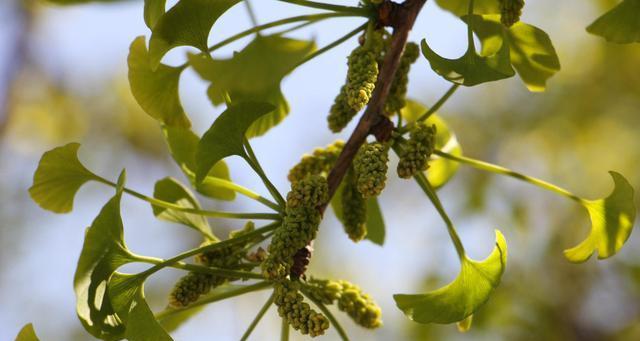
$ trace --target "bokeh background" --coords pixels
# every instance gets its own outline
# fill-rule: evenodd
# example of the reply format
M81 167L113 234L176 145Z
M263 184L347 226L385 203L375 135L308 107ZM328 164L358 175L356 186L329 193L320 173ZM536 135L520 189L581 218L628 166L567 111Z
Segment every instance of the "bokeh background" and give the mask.
M157 125L138 108L128 89L125 66L129 43L138 35L150 35L142 20L142 1L126 1L109 5L97 4L63 8L36 1L5 0L0 3L0 340L12 340L24 323L33 322L42 340L91 340L76 319L72 277L83 240L83 232L113 191L92 182L80 190L72 214L57 215L41 210L26 193L42 152L74 140L82 143L81 161L96 173L113 180L122 168L128 169L129 186L149 195L156 180L168 175L182 178L179 170L171 161ZM388 230L384 248L365 241L354 246L345 236L332 213L323 221L310 271L316 276L349 279L371 294L383 308L384 326L375 332L361 330L338 312L338 316L355 340L640 340L640 238L635 231L622 251L612 259L573 265L563 259L562 250L580 241L588 232L587 212L573 202L512 179L499 177L462 166L455 179L439 192L471 256L480 260L493 248L494 228L501 228L509 244L509 263L499 289L476 315L472 330L460 335L454 325L421 326L408 321L393 304L392 293L435 289L457 276L458 262L443 223L415 184L392 178L380 200ZM544 0L528 2L522 19L546 30L553 39L563 70L551 79L546 93L529 93L517 78L461 90L439 111L456 133L467 155L497 163L554 182L588 199L606 196L613 186L607 170L621 171L636 189L640 189L640 44L619 46L587 34L583 28L618 1ZM287 172L303 153L347 135L354 123L337 137L329 133L325 121L327 111L344 78L346 56L356 43L354 38L286 77L282 87L293 111L286 120L265 136L254 140L253 145L268 174L282 192L288 191ZM180 226L155 220L148 205L128 196L123 202L126 242L138 254L167 257L198 245L198 235ZM211 305L173 334L176 340L237 340L269 294L261 292ZM429 1L410 37L416 42L426 37L433 48L447 57L459 56L466 48L464 24ZM181 78L180 95L197 132L202 134L220 112L205 98L206 85L189 69ZM450 85L433 73L424 59L412 68L410 96L430 106ZM292 33L292 37L315 38L321 47L362 23L361 19L335 19ZM251 25L244 7L239 4L225 15L210 34L212 43ZM152 278L146 290L152 309L163 309L167 294L180 272L169 270ZM260 23L310 11L274 1L253 0ZM258 178L239 160L231 158L232 180L267 195ZM279 322L273 307L254 333L254 340L278 340ZM249 201L223 203L203 200L209 208L250 211L260 207ZM173 66L182 62L189 48L175 49L164 60ZM237 226L238 222L213 220L218 236ZM225 56L247 44L245 39L215 54ZM332 329L326 339L338 339Z

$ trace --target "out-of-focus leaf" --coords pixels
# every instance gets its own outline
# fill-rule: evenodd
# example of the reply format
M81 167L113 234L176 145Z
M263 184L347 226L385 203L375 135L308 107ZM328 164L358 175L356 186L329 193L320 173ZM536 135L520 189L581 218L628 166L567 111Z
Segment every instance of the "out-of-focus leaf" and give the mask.
M167 177L155 183L154 192L154 198L169 202L185 208L200 209L201 207L197 200L190 191L177 180L171 177ZM214 240L220 240L213 235L207 219L201 215L188 213L152 205L153 212L156 217L185 225L199 231L204 235Z
M106 294L107 284L110 277L119 267L130 262L134 261L124 242L122 220L120 214L120 202L124 184L125 174L123 170L119 180L116 194L102 209L86 232L83 248L78 263L74 278L74 289L77 301L76 308L78 316L86 330L93 336L103 339L115 339L124 332L124 326L113 308L109 299Z
M591 230L587 238L578 245L570 249L564 251L566 258L572 262L583 262L589 259L596 250L598 251L598 259L603 259L611 257L621 249L631 233L634 224L636 213L636 206L634 200L634 191L630 184L620 173L610 172L614 182L614 190L609 196L603 199L585 201L585 206L589 213L592 225Z
M234 200L236 195L234 191L230 189L218 180L230 181L230 173L226 163L222 160L216 163L211 169L202 183L197 184L195 180L195 172L196 166L195 155L200 138L188 128L176 127L164 127L163 129L165 137L171 153L175 161L179 166L199 193L211 198L222 200Z
M588 32L605 38L609 42L625 44L626 43L640 42L640 0L624 0L611 10L600 17L586 28Z
M153 118L169 126L190 127L190 122L181 104L178 89L180 76L183 69L160 64L155 70L151 68L150 62L151 62L150 56L147 50L144 36L140 36L132 42L128 59L128 76L132 94L143 110Z
M386 229L383 215L378 202L377 198L373 197L368 199L367 198L366 209L366 226L367 232L365 239L369 240L375 244L383 246L386 234ZM330 203L333 211L339 221L343 223L342 192L342 187L344 186L344 182L342 182L336 191Z
M315 50L317 45L312 41L296 40L283 37L279 35L258 36L242 50L229 59L221 60L213 59L207 55L203 56L191 54L188 59L190 63L203 79L212 82L207 94L215 105L222 104L223 94L227 93L234 103L245 101L258 101L273 104L276 109L268 115L263 116L252 125L247 132L247 138L261 135L284 119L289 111L289 106L280 89L280 83L285 76L295 69L299 62Z
M46 0L44 1L60 5L74 5L92 3L109 3L116 2L131 1L129 0Z
M463 16L468 14L469 0L436 0L437 5L445 10L450 12L457 16ZM499 0L474 0L474 14L495 14L500 13Z
M35 172L33 180L33 184L29 189L30 197L43 208L58 213L66 213L72 210L75 195L82 185L91 180L100 181L100 177L92 173L81 164L76 153L81 145L77 143L70 143L64 146L55 148L49 151L44 153Z
M144 19L146 24L148 28L152 29L160 18L165 12L166 0L144 0Z
M250 102L242 102L235 105L228 107L214 122L207 132L204 134L197 147L196 154L196 183L202 183L206 176L214 165L224 158L233 155L242 156L246 156L243 143L247 129L259 118L268 113L274 110L274 106L268 103Z
M529 90L533 92L545 91L547 80L560 70L560 64L557 54L549 37L544 31L534 26L519 21L508 29L501 24L499 15L490 15L478 16L472 16L473 21L469 21L470 17L466 16L462 18L471 24L474 31L482 43L482 55L488 55L494 47L495 32L501 31L509 47L511 63Z
M15 341L39 341L39 339L36 334L33 327L32 323L28 323L21 329L16 338Z
M482 22L482 16L476 15L466 16L463 18L474 31L479 27L486 30L487 39L483 43L483 54L478 54L475 50L473 44L469 44L468 48L464 55L457 59L450 59L442 57L435 52L430 48L425 40L422 41L422 50L423 54L430 63L432 69L448 81L466 86L472 86L483 83L508 78L514 76L515 72L511 66L509 45L505 40L504 33L501 27L490 27L486 25L479 26Z
M471 326L472 326L473 316L474 315L471 315L469 316L463 320L457 323L457 327L459 332L464 333L470 330Z
M496 230L496 245L492 253L484 260L480 262L472 260L465 256L462 260L461 271L457 278L452 282L441 288L425 294L416 294L412 295L400 294L393 295L397 305L411 320L420 323L436 323L447 324L462 321L470 316L487 301L494 290L499 284L506 265L507 257L507 246L504 237L500 231Z
M426 172L427 177L432 186L436 189L441 188L451 180L456 173L459 167L459 163L433 154L429 163L429 168ZM435 125L437 130L436 139L436 149L458 156L462 155L462 149L455 135L448 126L446 122L437 114L433 114L427 119L426 123ZM413 122L423 114L427 112L427 107L414 100L408 100L406 106L401 110L401 114L408 124Z
M152 70L158 67L163 56L171 49L178 46L192 46L199 49L205 53L208 49L207 43L210 31L215 23L226 11L240 1L238 0L181 0L173 7L159 18L153 27L149 50L151 66Z
M173 340L156 319L153 313L146 302L144 294L144 276L136 275L123 274L115 272L109 282L108 290L109 296L118 316L126 327L124 334L125 338L130 341L171 341Z

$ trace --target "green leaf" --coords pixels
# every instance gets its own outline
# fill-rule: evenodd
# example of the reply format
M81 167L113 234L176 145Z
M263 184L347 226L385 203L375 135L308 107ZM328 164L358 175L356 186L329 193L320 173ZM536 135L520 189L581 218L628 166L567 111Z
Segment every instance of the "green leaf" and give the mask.
M39 339L36 334L33 327L32 323L28 323L21 329L15 340L16 341L39 341Z
M366 239L369 240L375 244L382 246L385 240L386 229L383 216L377 198L373 197L367 200L367 218L366 222L367 230Z
M201 207L197 200L189 190L177 180L171 177L167 177L155 183L154 192L154 198L175 204L185 208L200 209ZM200 232L204 235L214 240L220 240L213 235L207 219L201 215L188 213L164 208L152 205L153 212L156 217L166 220L179 223L188 226Z
M208 55L189 54L189 62L203 79L212 82L207 94L215 105L223 103L223 94L228 93L232 102L253 101L266 102L274 105L276 109L255 122L246 133L248 138L261 135L284 119L289 112L289 106L280 89L280 84L283 78L294 70L301 61L316 49L315 42L285 38L279 35L258 36L240 52L235 53L232 58L223 60L213 59Z
M598 250L598 259L605 259L610 257L617 253L623 246L630 235L633 227L636 215L636 206L634 200L634 191L630 184L621 174L611 171L610 173L614 182L614 190L609 196L603 199L593 200L586 200L584 204L589 213L592 225L591 230L587 238L578 245L570 249L564 251L566 258L572 262L580 263L588 260L595 251Z
M465 256L462 260L461 271L455 280L442 288L423 294L408 295L404 294L397 294L393 297L398 307L412 320L419 323L434 323L447 324L462 321L471 315L487 301L493 291L499 284L506 265L507 257L507 246L504 237L500 231L496 230L496 245L492 253L484 260L480 262L472 260Z
M230 173L226 163L222 160L216 163L212 168L203 182L198 185L195 181L196 158L195 157L197 148L200 138L188 128L176 127L170 127L164 126L163 131L171 153L175 161L180 167L191 183L198 192L208 197L221 200L226 200L230 201L235 199L236 195L235 191L228 188L226 182L230 181Z
M189 127L190 123L189 119L185 113L180 100L178 88L180 76L184 68L177 68L161 64L152 70L150 56L147 50L144 36L140 36L135 39L131 45L128 60L128 76L132 94L142 109L149 115L155 119L169 126Z
M101 3L122 2L128 0L44 0L47 2L56 4L61 5L72 5L85 4L94 2Z
M623 44L636 42L640 42L640 0L624 0L614 8L597 19L597 20L587 27L588 32L602 37L610 42Z
M426 172L427 178L431 184L435 189L439 189L449 182L457 172L459 168L459 163L433 154L429 163L429 168ZM462 156L462 149L455 135L451 130L446 122L437 114L433 114L426 121L427 124L435 124L437 132L436 137L436 149L458 156ZM406 106L401 110L401 114L408 124L413 122L428 110L424 105L414 100L408 100Z
M177 46L192 46L199 49L203 52L207 51L208 47L207 43L210 31L217 20L221 16L229 9L240 1L238 0L181 0L173 7L159 18L152 31L153 31L149 45L151 66L153 70L159 65L162 58L168 51Z
M107 282L116 269L123 265L135 261L124 243L122 220L120 214L120 203L125 175L124 170L120 177L116 194L102 209L86 232L83 248L78 263L74 278L74 289L77 301L76 308L78 316L86 330L94 336L103 339L110 339L117 338L124 330L121 320L117 317L109 299L106 294Z
M430 48L425 40L422 41L422 50L423 54L430 63L432 69L448 81L466 86L472 86L483 83L512 77L515 73L511 66L509 45L505 41L504 33L501 27L495 27L483 33L489 35L484 45L483 54L478 54L470 41L467 51L463 56L457 59L448 59L440 56ZM482 16L476 15L471 16L466 16L464 20L474 30L487 28L487 25L480 25L482 22Z
M509 46L511 63L529 90L533 92L545 91L547 80L560 70L560 62L549 36L542 30L534 26L519 21L508 29L501 24L499 15L485 15L483 16L473 16L472 28L482 43L482 54L487 55L493 47L496 31L501 30L506 42ZM468 21L469 17L463 17L463 20Z
M148 28L152 29L160 18L165 12L166 0L144 0L144 19L146 24Z
M439 7L454 14L455 15L460 17L468 14L469 0L435 0ZM474 14L495 14L500 13L499 0L474 0Z
M224 158L233 155L246 157L243 144L246 132L253 122L264 115L274 110L273 105L267 103L251 102L242 102L235 105L228 107L214 122L208 131L204 134L197 147L196 152L196 183L202 183L206 176L214 165Z
M109 282L108 290L109 296L118 316L126 327L124 334L125 338L130 341L171 341L173 340L157 321L153 313L146 302L144 294L144 282L147 276L124 274L115 272Z
M33 180L33 184L29 189L30 197L43 208L58 213L66 213L72 210L75 196L80 187L90 180L101 181L101 178L91 172L82 165L78 158L77 152L80 146L78 143L70 143L64 146L58 147L44 153L35 172Z

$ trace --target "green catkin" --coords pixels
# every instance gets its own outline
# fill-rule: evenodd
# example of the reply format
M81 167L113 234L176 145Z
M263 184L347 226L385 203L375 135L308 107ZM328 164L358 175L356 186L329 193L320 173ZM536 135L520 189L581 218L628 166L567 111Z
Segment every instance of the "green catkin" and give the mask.
M406 144L403 147L397 169L398 177L407 179L410 178L419 172L427 170L428 166L428 159L433 152L435 147L435 143L436 129L435 125L427 125L424 123L420 122L411 130L410 137Z
M182 308L187 306L198 300L199 297L207 293L211 290L214 277L214 275L190 272L179 280L174 287L169 296L169 306L176 308Z
M362 292L359 287L343 280L339 282L342 287L338 301L338 308L346 313L359 325L366 328L373 329L381 326L382 324L380 307L376 304L370 296Z
M406 97L409 79L409 72L413 63L415 63L419 56L420 50L419 46L414 43L408 43L405 48L398 70L396 72L385 106L386 111L390 116L396 113L406 106Z
M289 273L293 264L293 255L315 238L321 219L321 215L317 208L328 201L328 186L325 177L314 175L293 183L292 188L287 197L287 205L282 225L275 232L268 249L269 254L262 264L262 273L270 280L284 279Z
M274 302L278 308L278 313L290 326L299 331L304 335L308 334L312 337L323 335L330 325L328 320L322 313L318 313L310 307L308 303L304 302L304 298L300 293L301 283L296 281L284 280L274 284Z
M519 21L522 13L522 10L525 4L525 0L499 0L500 4L501 16L501 21L505 27L510 27Z
M290 182L294 182L299 181L310 175L323 175L329 172L330 169L336 161L344 146L344 141L338 140L324 148L316 148L311 155L305 154L298 164L297 164L289 171L288 178Z
M357 110L352 109L349 105L347 99L347 85L343 85L339 93L335 99L330 111L329 115L327 119L329 128L332 132L337 133L343 130L351 120L357 113Z
M366 201L362 195L358 190L357 185L357 180L354 169L352 167L347 173L343 181L344 183L341 193L342 199L342 219L344 230L352 241L357 242L361 241L367 235L366 222L366 216L367 212Z
M355 157L353 162L354 168L357 179L357 189L364 198L374 197L379 195L385 187L387 177L388 163L388 145L377 142L362 145Z
M311 298L323 304L328 305L334 304L337 299L339 299L342 287L339 281L311 278L306 284L306 289L305 293Z

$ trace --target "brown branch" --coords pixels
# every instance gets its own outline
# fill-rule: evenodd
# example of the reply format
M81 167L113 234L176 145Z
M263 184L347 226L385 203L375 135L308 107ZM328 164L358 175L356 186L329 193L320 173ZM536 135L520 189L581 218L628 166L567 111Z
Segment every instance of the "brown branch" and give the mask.
M333 197L340 183L344 177L361 145L366 142L367 136L373 133L378 137L388 136L389 132L385 131L393 128L384 114L385 103L397 70L410 32L420 11L427 0L406 0L403 4L399 4L389 1L380 6L379 17L379 24L394 28L391 44L389 50L385 56L372 97L362 117L346 143L334 166L328 175L329 197ZM320 207L321 213L325 210L328 203Z

